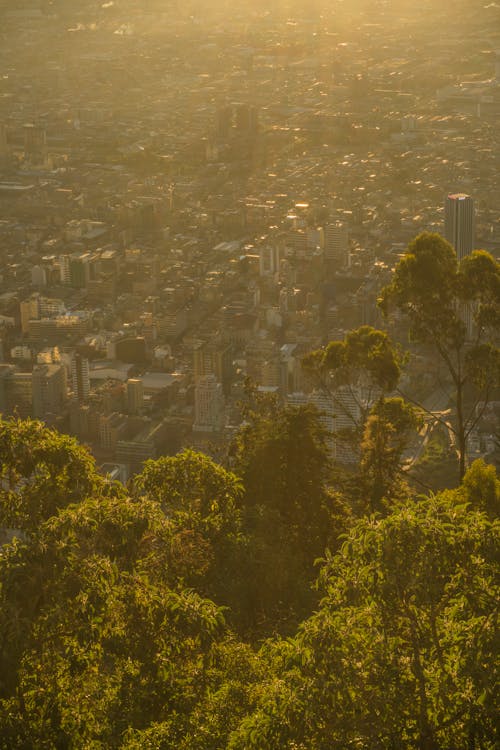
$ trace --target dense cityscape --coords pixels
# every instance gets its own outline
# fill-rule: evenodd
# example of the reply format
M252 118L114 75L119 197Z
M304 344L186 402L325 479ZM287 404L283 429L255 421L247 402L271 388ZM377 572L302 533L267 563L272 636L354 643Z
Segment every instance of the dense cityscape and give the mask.
M35 417L88 443L105 470L124 480L147 459L174 452L186 444L212 451L241 421L238 408L245 377L290 403L314 402L336 430L334 409L301 370L303 355L361 325L383 325L376 299L408 242L424 229L445 234L444 207L447 194L469 194L475 216L473 245L497 253L500 246L499 156L500 72L498 9L493 3L478 14L465 4L447 28L445 41L426 4L392 11L389 3L349 10L340 4L320 15L312 4L310 16L297 6L249 9L237 5L228 23L226 4L210 9L199 3L109 3L3 2L0 102L0 335L1 339L0 412ZM431 410L449 406L429 363L422 358L407 376ZM474 456L494 451L491 408L469 439Z
M497 0L273 0L0 0L0 750L497 750L500 746L498 715L498 652L500 463L500 6Z

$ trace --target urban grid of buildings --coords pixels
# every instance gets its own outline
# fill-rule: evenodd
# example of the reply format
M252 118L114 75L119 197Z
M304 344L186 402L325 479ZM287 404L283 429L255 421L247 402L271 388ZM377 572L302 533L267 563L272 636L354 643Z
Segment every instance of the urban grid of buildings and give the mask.
M229 439L241 422L239 406L247 378L288 404L314 403L330 436L332 456L346 462L354 457L334 436L359 416L363 388L324 393L302 372L303 355L363 324L383 327L376 298L409 241L422 230L439 231L453 244L460 259L479 246L497 255L500 248L500 54L500 9L493 2L478 15L466 3L444 38L427 5L358 4L356 25L342 3L330 3L322 15L316 2L292 15L258 5L232 8L230 28L226 23L227 3L136 3L0 1L0 414L39 419L88 443L103 469L124 481L146 461L190 445L210 452ZM434 410L448 407L438 372L422 353L414 358L404 386ZM470 438L470 453L483 456L493 451L499 404L493 401Z

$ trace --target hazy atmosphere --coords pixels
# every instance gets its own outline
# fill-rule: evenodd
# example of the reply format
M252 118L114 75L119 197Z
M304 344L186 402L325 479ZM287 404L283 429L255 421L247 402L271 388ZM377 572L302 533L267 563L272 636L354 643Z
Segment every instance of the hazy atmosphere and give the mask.
M264 0L0 0L0 750L495 750L498 746L498 516L500 500L500 3L467 1Z

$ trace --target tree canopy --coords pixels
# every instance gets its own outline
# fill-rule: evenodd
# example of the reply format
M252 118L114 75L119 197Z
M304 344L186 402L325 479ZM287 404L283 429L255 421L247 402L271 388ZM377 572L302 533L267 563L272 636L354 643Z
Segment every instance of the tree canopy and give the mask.
M357 495L366 493L366 504L357 508L352 495L335 490L318 414L311 408L280 409L276 404L248 410L246 425L231 450L232 472L193 450L149 462L130 488L120 488L98 475L86 449L37 423L1 422L4 463L2 506L4 518L23 521L13 539L0 547L0 749L9 750L76 748L215 750L314 750L352 747L493 750L499 742L496 720L498 583L498 517L500 486L494 467L479 461L472 464L459 488L422 498L399 486L395 467L418 417L402 399L379 397L366 423L362 452L364 464ZM23 514L9 515L13 496Z
M248 603L247 614L249 626L254 627L260 622L264 629L283 619L282 628L294 627L315 598L310 586L316 575L314 562L345 528L347 512L340 501L325 486L329 463L325 434L314 406L303 406L248 412L246 423L236 439L232 451L233 469L241 476L244 488L243 501L244 522L248 537L248 550L246 573Z
M393 503L399 495L405 484L402 480L402 461L404 452L417 430L423 424L421 414L412 406L399 397L386 399L381 398L374 404L366 421L360 448L361 453L360 474L363 481L362 489L365 494L365 501L371 512L384 510L384 504Z
M396 386L400 376L401 358L397 349L391 341L387 333L369 326L363 326L349 332L342 341L331 341L325 348L313 351L303 358L303 366L309 373L322 379L323 384L327 382L334 388L345 385L354 385L360 380L368 386L384 392L391 392Z
M129 498L100 496L69 507L43 523L36 537L6 546L0 556L0 676L0 748L101 747L133 747L142 735L154 735L154 726L166 747L221 747L231 724L222 720L216 725L213 706L233 701L231 720L243 710L256 662L250 650L230 636L221 607L185 586L185 552L176 542L175 525L153 501L135 502ZM227 682L231 664L232 686ZM240 679L247 670L250 681Z
M446 367L451 382L454 417L452 426L457 439L460 478L464 476L467 460L467 439L481 415L481 404L485 405L500 382L500 351L498 347L498 331L500 327L500 265L487 251L475 250L459 262L452 246L438 234L425 232L416 237L409 245L406 253L396 266L391 283L382 290L379 303L386 316L396 309L409 321L411 335L415 341L432 345Z
M199 590L224 605L233 605L245 543L242 530L241 513L242 484L238 477L217 464L205 455L187 449L174 456L147 461L141 474L135 478L132 496L142 503L146 499L158 503L174 527L174 538L185 561L185 580L192 585L196 583Z
M96 472L94 459L76 440L47 428L40 422L29 420L7 421L0 419L0 525L34 532L41 523L69 504L79 501L96 491L119 491L118 487L107 484Z
M324 596L319 611L303 623L296 638L275 644L266 655L270 662L270 675L255 712L244 720L228 745L233 750L278 750L304 748L386 747L425 750L456 747L495 748L498 742L495 695L498 664L496 658L496 619L498 615L498 573L496 561L498 546L498 523L492 524L484 514L471 510L450 490L437 497L417 500L399 509L385 519L367 518L358 522L336 555L328 557L319 577Z

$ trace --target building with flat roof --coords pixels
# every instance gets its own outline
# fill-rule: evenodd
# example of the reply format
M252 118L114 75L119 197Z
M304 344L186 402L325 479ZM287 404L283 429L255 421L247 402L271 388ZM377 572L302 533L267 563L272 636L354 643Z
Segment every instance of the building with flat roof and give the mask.
M214 375L208 375L200 380L195 389L195 423L193 429L196 431L205 431L210 432L222 429L224 418L224 399L222 391L222 385L218 383Z
M66 371L64 366L60 364L39 364L34 367L32 375L32 384L33 416L37 418L47 420L48 416L56 417L60 414L67 400L67 388Z
M89 360L78 353L76 353L72 359L71 364L72 390L79 403L85 403L88 401L90 393Z
M475 217L474 202L471 196L462 193L448 195L445 204L445 237L455 249L459 261L471 253L474 248L475 236Z

